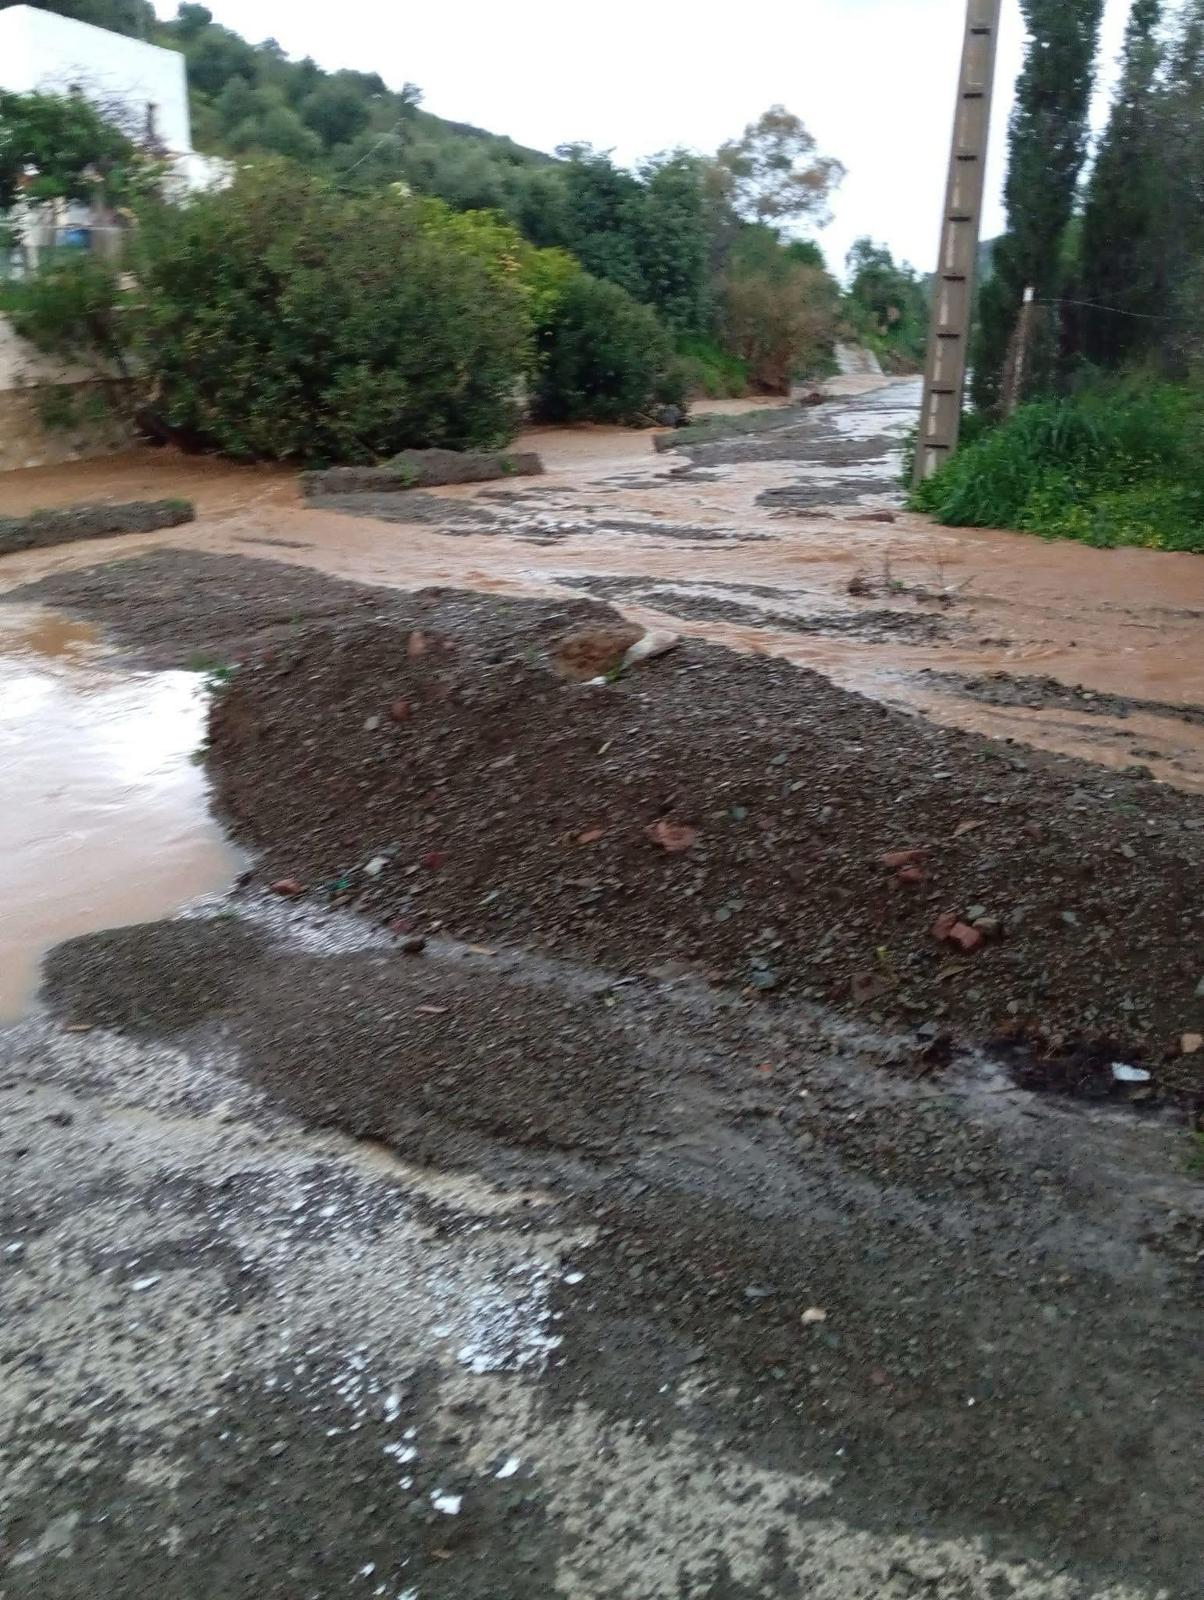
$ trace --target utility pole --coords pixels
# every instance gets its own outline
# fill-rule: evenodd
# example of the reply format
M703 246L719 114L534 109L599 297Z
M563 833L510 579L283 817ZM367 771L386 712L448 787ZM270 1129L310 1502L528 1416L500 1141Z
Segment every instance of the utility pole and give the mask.
M967 0L967 18L931 322L915 469L916 484L930 476L953 454L959 438L973 304L1002 0Z

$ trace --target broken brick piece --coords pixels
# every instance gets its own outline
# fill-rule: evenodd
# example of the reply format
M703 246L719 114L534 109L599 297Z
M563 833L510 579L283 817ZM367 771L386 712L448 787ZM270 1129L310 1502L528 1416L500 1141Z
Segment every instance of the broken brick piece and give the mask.
M965 923L959 921L954 923L947 936L949 941L958 945L964 952L969 953L980 947L984 941L983 934L977 929Z
M884 853L879 858L879 864L889 870L895 870L924 863L927 854L926 850L919 848L913 848Z
M957 914L953 912L944 912L939 915L932 928L932 936L939 942L945 942L949 940L954 928L960 922Z

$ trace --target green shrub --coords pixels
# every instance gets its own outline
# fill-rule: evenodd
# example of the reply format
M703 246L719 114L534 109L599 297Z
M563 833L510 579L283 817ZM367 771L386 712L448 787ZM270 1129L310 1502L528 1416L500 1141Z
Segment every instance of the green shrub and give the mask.
M410 447L465 448L498 445L511 437L517 422L516 387L529 362L530 324L522 290L465 246L439 217L398 193L381 193L368 200L338 194L324 182L283 164L244 171L231 188L147 217L134 259L139 287L130 323L133 364L144 376L144 417L151 427L240 458L292 460L312 464L371 462Z
M539 331L541 362L534 398L536 415L548 422L589 421L632 424L645 420L658 404L683 404L685 379L675 360L669 336L650 309L640 304L617 285L582 273L568 280L550 319Z
M679 339L677 345L678 358L684 371L688 393L713 398L738 398L747 395L749 386L747 365L712 340L694 336Z
M911 504L949 525L1006 527L1105 546L1126 545L1204 552L1204 409L1196 392L1176 386L1132 383L1083 393L1070 399L1037 401L1021 408L1007 422L965 442L953 460L914 492Z

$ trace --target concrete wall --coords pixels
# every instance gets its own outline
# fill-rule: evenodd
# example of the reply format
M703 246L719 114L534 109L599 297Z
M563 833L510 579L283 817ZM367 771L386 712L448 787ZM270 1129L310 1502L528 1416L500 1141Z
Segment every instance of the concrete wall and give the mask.
M131 430L104 405L108 386L88 368L66 364L44 356L17 336L8 321L0 316L0 472L113 454L131 444ZM67 426L48 426L46 419L48 405L69 412L71 419Z
M14 93L46 92L65 93L76 84L86 98L101 101L120 100L129 106L136 132L144 131L147 106L154 106L156 135L170 152L189 152L192 147L185 61L181 54L29 6L17 5L0 11L0 87Z

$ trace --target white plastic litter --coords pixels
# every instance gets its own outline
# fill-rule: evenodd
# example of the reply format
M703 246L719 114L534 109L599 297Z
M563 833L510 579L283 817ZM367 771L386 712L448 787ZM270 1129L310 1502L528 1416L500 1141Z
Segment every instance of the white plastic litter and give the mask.
M1146 1070L1122 1063L1113 1063L1111 1069L1114 1080L1119 1083L1138 1084L1144 1084L1151 1082L1151 1073Z

